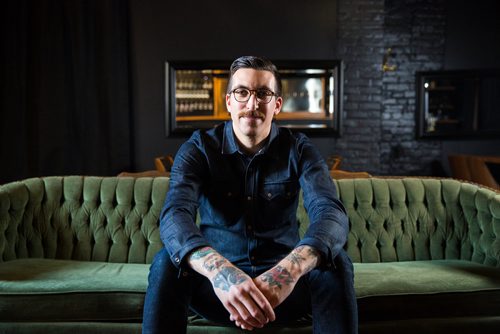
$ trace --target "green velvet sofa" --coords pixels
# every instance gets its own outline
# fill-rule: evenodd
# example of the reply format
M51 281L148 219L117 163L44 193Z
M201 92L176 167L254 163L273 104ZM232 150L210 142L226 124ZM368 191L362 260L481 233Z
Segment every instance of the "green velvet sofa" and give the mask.
M0 333L140 333L143 303L149 266L154 255L162 246L159 235L158 220L168 186L168 178L95 177L67 176L29 179L0 186ZM450 179L408 178L342 179L335 182L341 199L347 208L350 220L350 232L346 248L355 264L355 284L359 308L360 333L500 333L500 194L489 189ZM192 316L188 333L242 333L239 329L222 327ZM306 320L285 328L271 328L254 331L258 333L312 333L310 323ZM299 204L298 215L302 231L307 227L308 219L303 207Z

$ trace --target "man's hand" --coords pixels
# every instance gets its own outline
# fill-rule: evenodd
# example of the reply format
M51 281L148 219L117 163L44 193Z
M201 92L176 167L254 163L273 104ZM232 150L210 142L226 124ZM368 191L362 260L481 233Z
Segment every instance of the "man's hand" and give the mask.
M275 320L275 315L272 306L263 294L248 275L233 265L226 259L210 247L203 247L192 252L188 260L192 268L209 279L212 283L216 294L230 314L230 320L235 322L236 326L249 330L262 327L269 322Z
M294 250L274 267L254 279L255 284L268 300L274 309L283 302L291 293L300 277L304 275L316 267L320 260L320 255L315 249L309 246L299 246Z

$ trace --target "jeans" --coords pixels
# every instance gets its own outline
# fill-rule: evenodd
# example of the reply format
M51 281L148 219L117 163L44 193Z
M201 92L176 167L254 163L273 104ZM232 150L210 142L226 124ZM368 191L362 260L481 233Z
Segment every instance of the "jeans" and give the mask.
M211 282L203 276L193 271L183 271L181 275L179 270L171 261L167 252L164 248L155 257L151 266L149 276L149 284L145 299L143 321L143 333L186 333L187 319L189 309L209 320L228 326L236 326L229 319L229 314L215 294ZM314 333L326 334L331 333L357 333L357 307L353 283L353 268L350 260L346 253L342 250L335 260L335 267L327 268L317 268L301 278L288 298L275 309L276 320L266 326L286 326L303 317L312 315ZM254 278L269 268L239 268Z

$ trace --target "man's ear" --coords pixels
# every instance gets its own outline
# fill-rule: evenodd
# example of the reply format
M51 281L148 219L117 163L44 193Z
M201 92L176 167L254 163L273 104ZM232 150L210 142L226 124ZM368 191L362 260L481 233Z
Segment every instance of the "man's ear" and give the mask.
M275 105L274 114L275 116L279 114L281 110L283 102L283 101L282 97L277 97L275 100Z
M230 112L230 95L226 94L225 98L226 102L226 107L228 112Z

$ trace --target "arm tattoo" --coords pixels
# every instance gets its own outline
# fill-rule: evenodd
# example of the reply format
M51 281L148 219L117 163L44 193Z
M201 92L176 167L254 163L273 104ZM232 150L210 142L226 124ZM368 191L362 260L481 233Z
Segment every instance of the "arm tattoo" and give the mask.
M269 271L265 273L261 276L261 281L266 282L271 286L276 286L281 289L284 284L288 285L292 283L294 281L290 273L287 269L283 267L278 265Z
M227 261L214 253L213 253L207 256L207 258L203 264L203 266L206 270L210 272L221 267L221 266Z
M289 254L289 255L285 258L293 264L296 265L300 265L301 262L305 260L305 258L301 256L298 252L293 251L293 252Z
M196 249L196 250L192 252L191 257L192 260L198 260L210 254L212 254L216 251L209 247L202 247L204 248Z
M233 267L224 267L217 273L213 279L213 283L215 288L219 288L225 291L229 291L230 287L240 284L247 280L247 278L243 272Z

